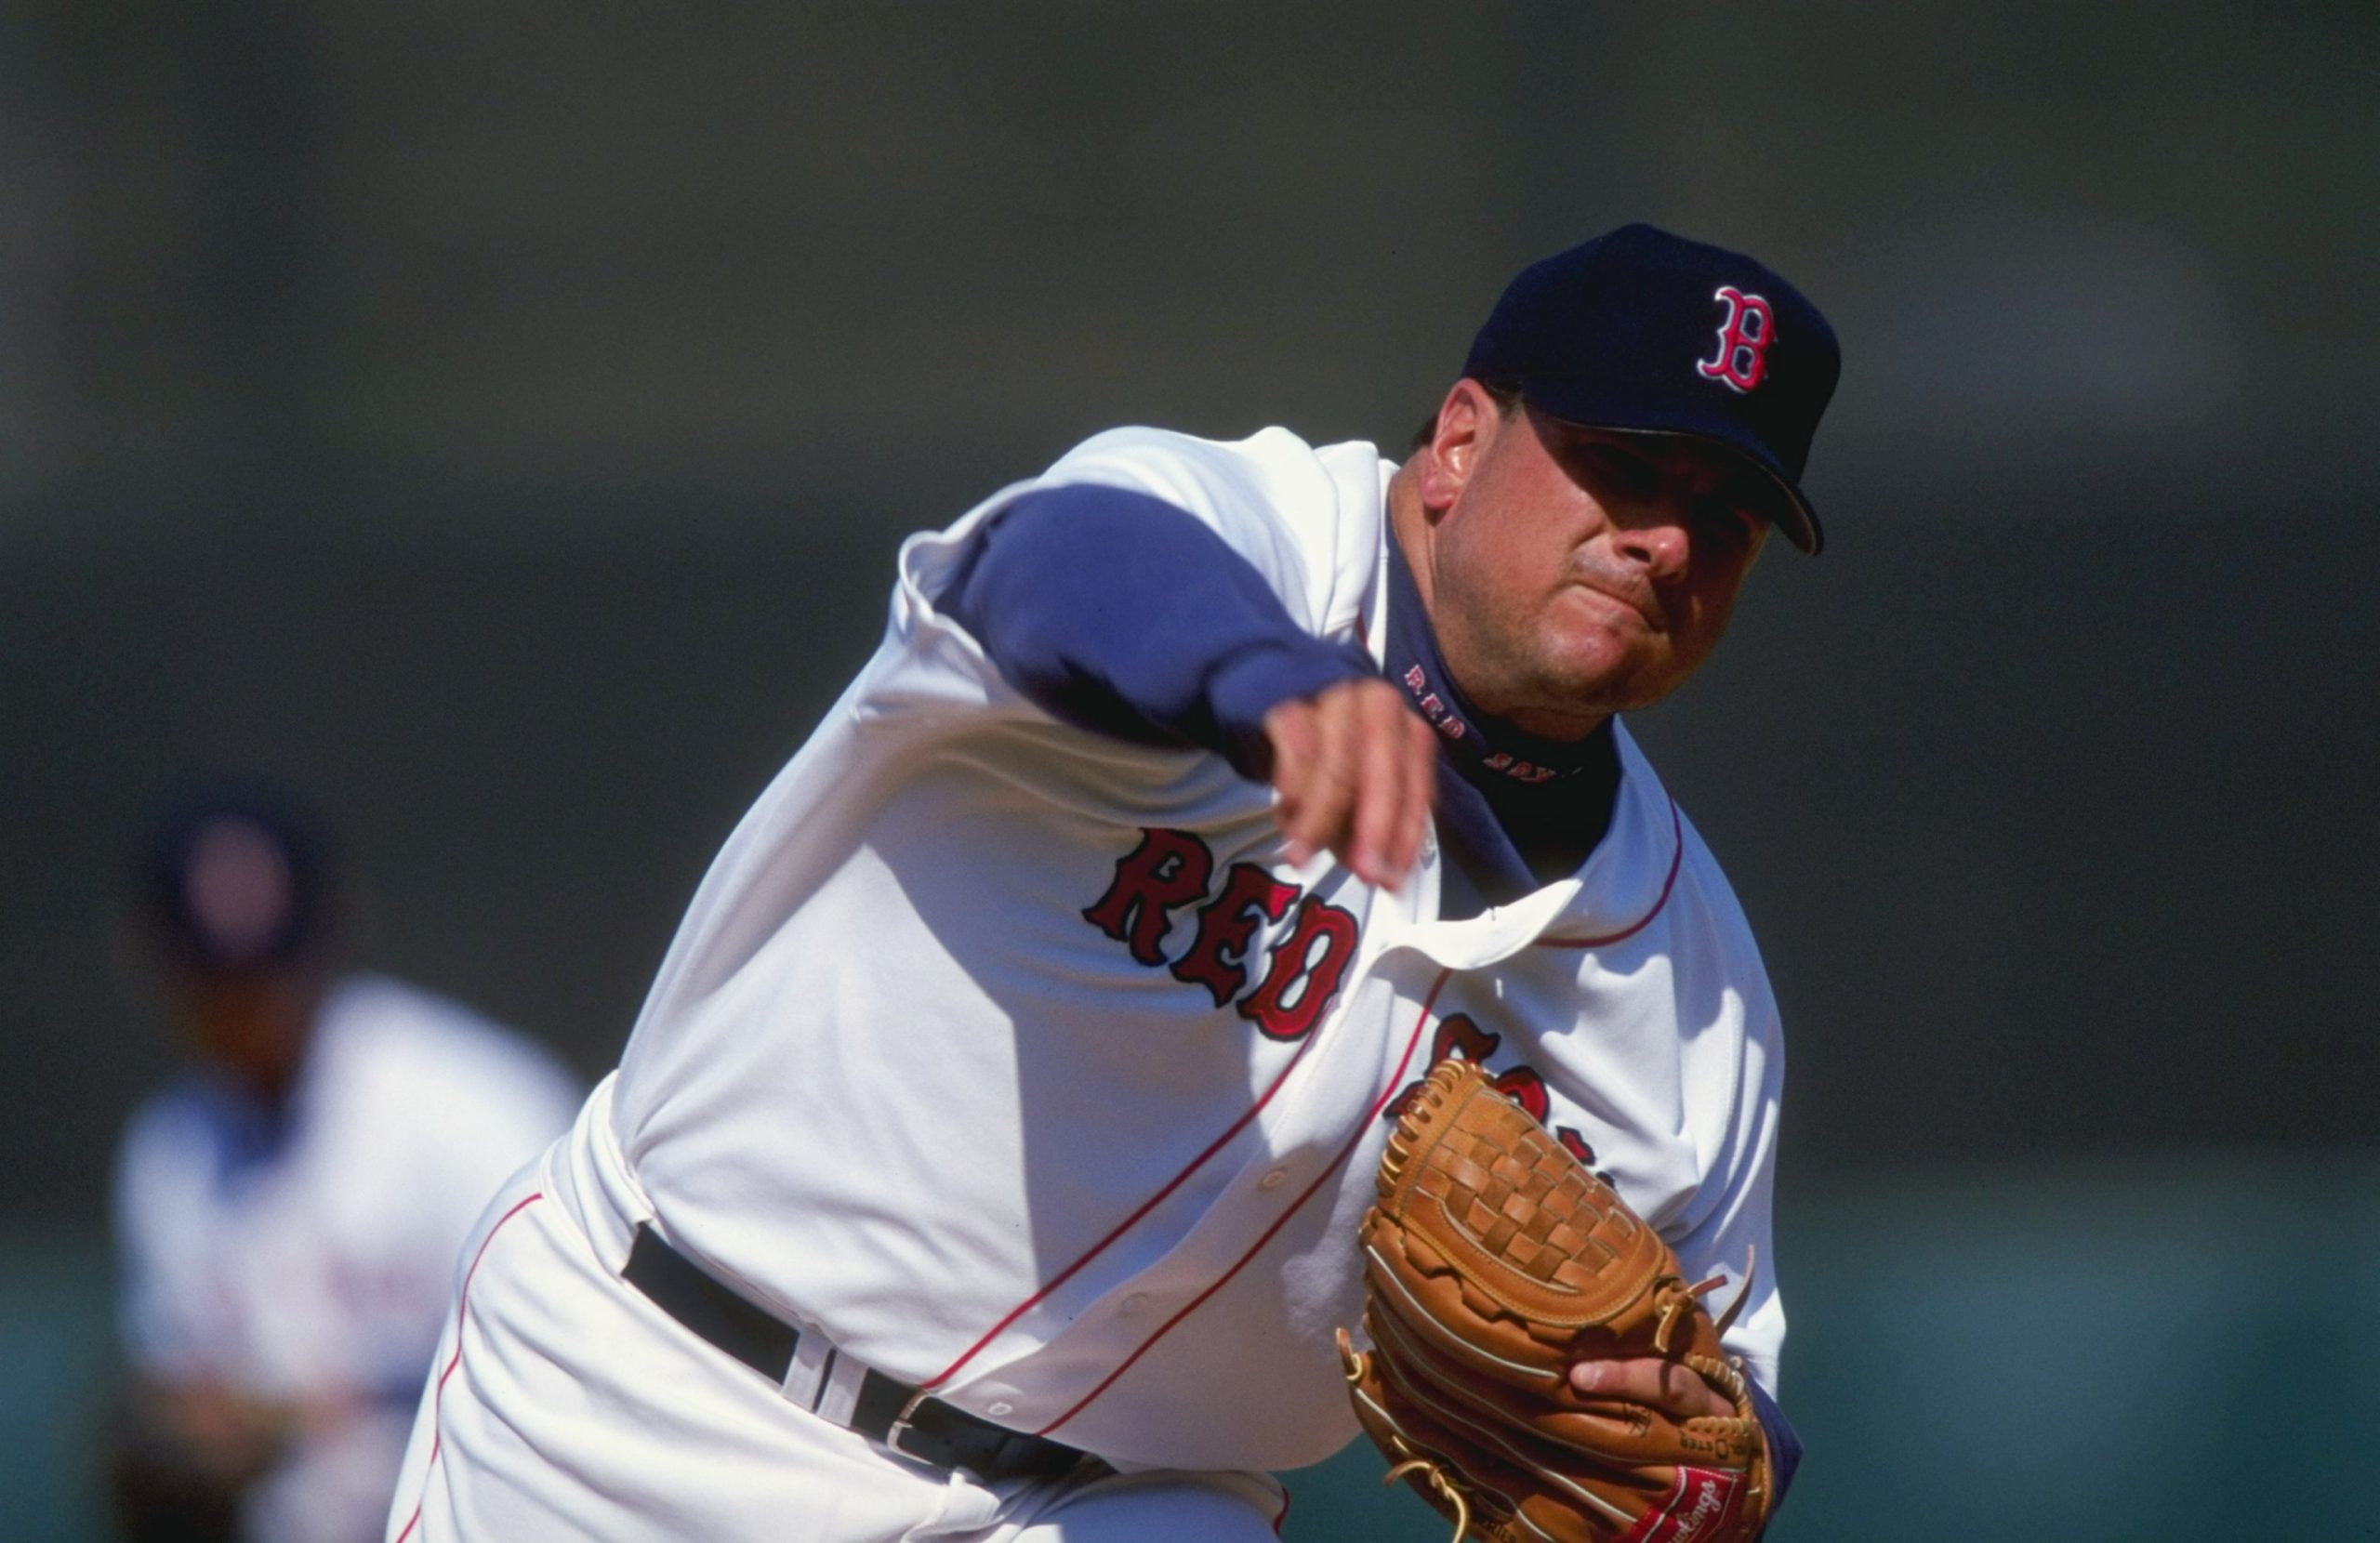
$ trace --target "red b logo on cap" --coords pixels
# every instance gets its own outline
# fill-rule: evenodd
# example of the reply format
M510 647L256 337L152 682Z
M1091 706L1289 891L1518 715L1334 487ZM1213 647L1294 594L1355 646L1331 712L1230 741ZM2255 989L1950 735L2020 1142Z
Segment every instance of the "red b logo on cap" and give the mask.
M1773 339L1773 313L1767 300L1757 295L1748 295L1730 285L1721 285L1713 296L1728 307L1726 318L1718 328L1718 352L1712 360L1697 362L1698 372L1706 378L1720 380L1739 393L1751 391L1765 375L1765 351Z

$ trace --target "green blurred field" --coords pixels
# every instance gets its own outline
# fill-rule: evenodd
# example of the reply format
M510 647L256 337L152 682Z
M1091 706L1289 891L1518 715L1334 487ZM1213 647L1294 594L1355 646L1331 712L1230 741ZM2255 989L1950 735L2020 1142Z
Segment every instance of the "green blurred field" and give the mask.
M28 1543L81 1543L104 1537L94 1507L93 1438L113 1364L112 1280L105 1237L97 1234L42 1231L20 1224L0 1232L0 1511L10 1537Z

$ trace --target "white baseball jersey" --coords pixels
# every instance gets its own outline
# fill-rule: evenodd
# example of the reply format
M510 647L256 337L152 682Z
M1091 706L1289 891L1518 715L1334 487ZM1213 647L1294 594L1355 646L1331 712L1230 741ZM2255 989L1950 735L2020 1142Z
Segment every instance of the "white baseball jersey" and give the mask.
M453 1258L489 1195L568 1125L581 1095L551 1056L456 1005L384 978L358 977L338 984L322 1003L284 1122L269 1122L240 1095L195 1075L153 1097L132 1118L120 1154L115 1204L123 1271L122 1329L133 1365L162 1381L213 1379L257 1398L302 1403L356 1399L359 1418L298 1445L246 1507L251 1536L293 1541L377 1536L406 1431L410 1405L451 1295Z
M1152 495L1188 510L1255 567L1302 628L1382 647L1390 464L1363 442L1313 448L1281 429L1229 444L1129 429L1103 435L901 553L889 631L879 651L734 834L692 903L607 1095L633 1198L683 1253L853 1356L996 1421L1079 1445L1124 1466L1276 1470L1321 1460L1355 1434L1331 1341L1361 1304L1355 1237L1391 1101L1445 1051L1481 1059L1615 1183L1697 1274L1738 1274L1757 1244L1762 1272L1728 1341L1774 1391L1785 1315L1769 1271L1770 1176L1783 1057L1775 1007L1750 931L1719 869L1624 731L1611 829L1578 874L1468 920L1439 919L1436 848L1398 892L1364 886L1328 857L1287 863L1266 789L1207 752L1131 745L1059 722L1012 688L936 600L993 513L1032 487L1093 481Z

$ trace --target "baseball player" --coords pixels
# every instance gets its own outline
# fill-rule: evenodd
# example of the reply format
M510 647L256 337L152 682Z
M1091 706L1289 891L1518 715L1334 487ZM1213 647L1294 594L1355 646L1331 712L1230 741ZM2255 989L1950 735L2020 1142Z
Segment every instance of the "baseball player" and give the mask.
M1429 426L1401 463L1361 442L1312 446L1280 428L1226 443L1141 428L1106 432L902 550L883 645L732 836L693 900L625 1051L568 1136L495 1200L467 1249L388 1525L393 1543L445 1538L1257 1539L1272 1536L1287 1499L1268 1472L1327 1458L1355 1433L1333 1339L1362 1303L1355 1232L1389 1115L1435 1059L1471 1057L1614 1185L1698 1276L1744 1274L1767 1249L1782 1051L1776 1009L1752 936L1718 867L1620 721L1676 688L1706 657L1769 534L1815 552L1820 530L1796 482L1838 369L1831 332L1800 293L1751 258L1633 225L1527 269L1501 297ZM1779 1470L1796 1450L1774 1400L1785 1312L1765 1262L1726 1340L1752 1371ZM1573 1380L1692 1416L1728 1408L1694 1373L1640 1357L1578 1364Z
M192 801L165 818L143 856L136 902L164 1000L192 1061L189 1073L138 1110L124 1139L117 1178L123 1331L133 1375L108 1462L112 1497L125 1535L133 1539L245 1538L256 1543L346 1543L378 1536L426 1357L443 1316L453 1255L489 1194L569 1125L582 1092L548 1054L459 1007L389 979L332 973L335 909L319 843L283 801L245 791Z

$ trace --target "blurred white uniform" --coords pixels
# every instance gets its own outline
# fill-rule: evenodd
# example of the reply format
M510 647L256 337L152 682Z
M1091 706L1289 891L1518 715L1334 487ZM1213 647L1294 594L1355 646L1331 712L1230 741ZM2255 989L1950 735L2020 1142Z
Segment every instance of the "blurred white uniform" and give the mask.
M195 1073L151 1099L133 1117L121 1152L116 1191L124 1338L138 1370L163 1382L212 1379L250 1397L348 1412L295 1439L283 1460L244 1497L243 1530L258 1543L342 1543L378 1536L421 1376L452 1288L452 1260L481 1208L502 1182L568 1124L580 1096L574 1080L549 1053L457 1005L384 978L353 977L325 996L285 1112L277 1117L218 1077Z

